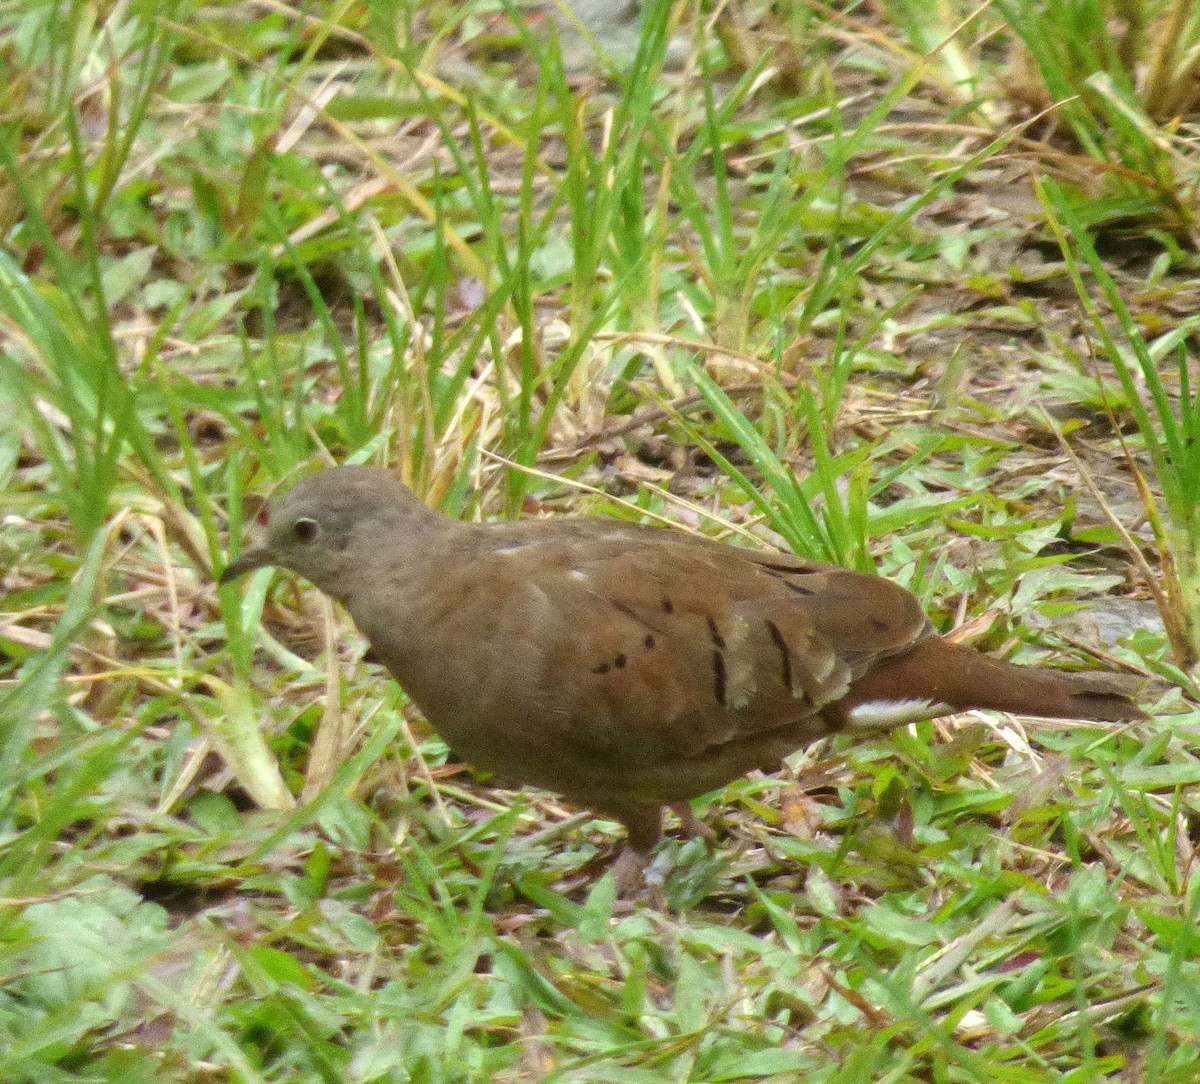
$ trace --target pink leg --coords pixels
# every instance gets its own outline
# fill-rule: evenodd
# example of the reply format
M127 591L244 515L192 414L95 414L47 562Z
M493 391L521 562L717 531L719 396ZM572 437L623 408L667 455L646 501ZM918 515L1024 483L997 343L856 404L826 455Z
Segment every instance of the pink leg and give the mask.
M712 828L697 818L688 802L673 803L670 807L680 820L682 834L688 838L699 838L711 844L716 840L716 834Z
M628 831L628 841L614 862L612 867L616 881L618 897L624 899L635 896L644 885L644 874L651 852L661 838L661 819L662 811L660 807L643 807L626 811L616 814Z
M616 884L617 899L626 900L635 898L645 883L644 875L649 858L627 844L622 849L611 866Z

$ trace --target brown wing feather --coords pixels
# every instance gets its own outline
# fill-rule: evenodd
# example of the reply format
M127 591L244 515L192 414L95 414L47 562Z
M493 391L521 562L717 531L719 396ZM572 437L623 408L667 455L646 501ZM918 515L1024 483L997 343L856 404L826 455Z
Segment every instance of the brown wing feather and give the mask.
M600 791L618 772L628 790L662 801L702 793L754 767L773 767L781 757L828 730L820 709L845 695L851 682L876 660L903 650L927 633L927 621L911 594L887 581L809 562L666 538L656 531L647 546L642 532L631 529L576 545L562 538L504 554L516 578L531 577L546 596L542 614L553 616L536 624L542 672L533 681L564 739L597 774L593 785Z
M887 581L793 558L734 549L646 528L585 521L542 528L529 524L487 530L488 548L474 547L462 561L444 561L438 579L427 578L406 623L397 625L391 607L374 605L386 590L350 603L356 619L397 678L457 753L512 780L550 787L584 804L607 809L616 793L647 804L680 800L712 789L755 767L774 768L782 757L831 729L841 716L829 709L873 663L901 651L927 634L927 621L909 592Z

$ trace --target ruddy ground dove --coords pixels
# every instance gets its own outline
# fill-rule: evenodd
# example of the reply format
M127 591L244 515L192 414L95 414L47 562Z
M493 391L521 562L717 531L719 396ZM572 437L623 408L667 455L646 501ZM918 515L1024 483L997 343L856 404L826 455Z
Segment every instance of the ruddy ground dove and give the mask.
M699 828L686 802L755 769L773 770L794 750L831 733L886 729L969 708L1102 721L1144 718L1123 679L1109 673L1071 673L1006 664L937 635L913 594L889 580L782 554L738 548L668 530L598 518L467 524L434 512L385 470L343 466L305 478L271 504L263 536L223 571L221 583L267 564L290 568L345 605L374 651L456 754L509 780L548 789L624 823L629 841L617 864L618 881L627 889L660 838L662 808L675 807L689 829Z

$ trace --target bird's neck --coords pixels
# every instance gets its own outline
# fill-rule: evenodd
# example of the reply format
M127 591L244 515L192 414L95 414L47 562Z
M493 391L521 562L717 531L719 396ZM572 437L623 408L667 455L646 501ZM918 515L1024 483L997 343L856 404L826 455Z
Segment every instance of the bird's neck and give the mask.
M343 602L358 626L370 639L395 633L394 625L405 626L431 587L444 579L446 570L470 561L478 526L451 519L422 506L416 514L379 524L349 553L344 572L329 593Z

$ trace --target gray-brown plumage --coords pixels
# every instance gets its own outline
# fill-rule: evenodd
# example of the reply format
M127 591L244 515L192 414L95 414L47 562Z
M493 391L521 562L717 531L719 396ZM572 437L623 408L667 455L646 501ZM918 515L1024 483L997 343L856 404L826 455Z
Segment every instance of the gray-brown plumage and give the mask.
M1122 679L1110 674L1071 674L1002 663L937 636L912 593L887 580L785 555L736 548L670 531L599 518L477 524L455 521L428 508L385 470L343 466L304 479L272 504L263 537L224 570L222 583L264 564L289 567L344 604L380 659L457 754L512 781L546 788L623 822L630 837L618 871L626 883L659 838L662 807L674 805L694 828L685 802L756 768L774 770L784 755L841 728L883 729L972 707L1046 716L1115 721L1144 717Z

